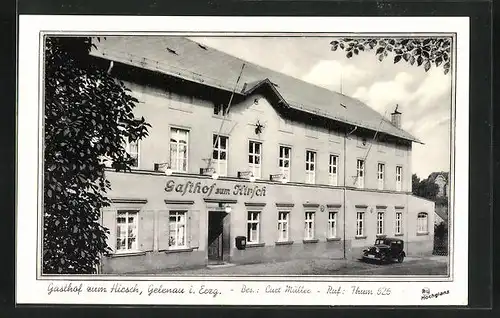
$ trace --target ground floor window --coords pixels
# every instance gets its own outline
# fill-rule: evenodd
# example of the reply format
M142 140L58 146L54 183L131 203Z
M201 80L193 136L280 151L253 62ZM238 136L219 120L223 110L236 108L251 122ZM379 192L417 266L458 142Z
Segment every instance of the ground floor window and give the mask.
M248 212L247 221L247 242L250 243L257 243L259 242L260 220L260 212Z
M384 233L384 212L377 212L377 235L383 235Z
M174 248L180 248L186 246L186 211L170 211L169 216L169 247Z
M356 236L364 236L364 221L365 213L363 212L357 212L356 225Z
M117 236L116 251L118 252L137 251L137 231L138 215L138 211L118 211L117 216Z
M428 231L428 218L427 213L419 213L417 219L417 232L420 233L427 233Z
M396 212L396 219L395 230L395 234L402 234L402 212Z
M315 212L305 212L305 233L304 237L306 240L309 239L314 239L314 234L315 236L314 230L314 226Z
M287 211L280 211L278 215L278 241L288 241L289 239L289 212Z
M329 238L333 238L337 237L337 212L329 212L328 223L328 236Z

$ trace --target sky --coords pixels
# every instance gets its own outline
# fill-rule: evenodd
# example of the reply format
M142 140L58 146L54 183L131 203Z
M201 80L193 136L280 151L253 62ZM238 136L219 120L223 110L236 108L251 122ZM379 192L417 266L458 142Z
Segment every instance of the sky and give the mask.
M421 179L426 177L433 171L450 171L450 125L451 103L451 72L445 76L442 68L432 68L426 73L423 67L412 66L402 60L395 65L390 57L380 62L373 51L363 52L349 59L343 51L332 51L330 43L335 37L215 37L205 38L197 37L192 39L203 44L253 63L350 96L362 101L383 115L392 113L397 103L402 114L402 128L421 140L425 145L414 143L412 155L412 169Z

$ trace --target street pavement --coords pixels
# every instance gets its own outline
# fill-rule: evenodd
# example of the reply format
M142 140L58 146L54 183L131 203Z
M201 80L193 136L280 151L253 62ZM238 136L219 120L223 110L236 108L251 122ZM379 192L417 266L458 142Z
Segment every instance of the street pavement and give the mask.
M447 256L429 256L427 257L406 257L403 263L380 264L376 263L369 263L358 260L334 260L322 258L316 259L298 259L282 262L264 263L240 265L229 264L196 269L186 269L157 271L153 273L142 273L145 274L167 276L242 276L265 275L279 276L286 275L360 275L447 275L448 271L448 260Z

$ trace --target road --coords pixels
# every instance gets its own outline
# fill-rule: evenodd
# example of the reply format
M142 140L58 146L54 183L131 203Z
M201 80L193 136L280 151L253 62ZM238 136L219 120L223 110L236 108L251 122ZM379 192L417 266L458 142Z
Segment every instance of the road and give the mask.
M385 275L447 275L448 265L446 257L440 256L432 256L428 257L409 257L405 259L403 263L384 264L368 263L357 260L304 259L299 259L283 262L251 264L245 265L235 265L231 264L197 269L167 270L150 273L142 273L158 276L238 276L275 275L277 276L288 275Z

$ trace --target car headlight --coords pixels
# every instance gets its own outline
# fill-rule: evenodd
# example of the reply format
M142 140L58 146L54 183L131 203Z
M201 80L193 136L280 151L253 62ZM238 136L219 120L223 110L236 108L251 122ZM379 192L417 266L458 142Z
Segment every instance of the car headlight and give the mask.
M378 247L374 250L378 253L380 252L378 251L380 251Z

